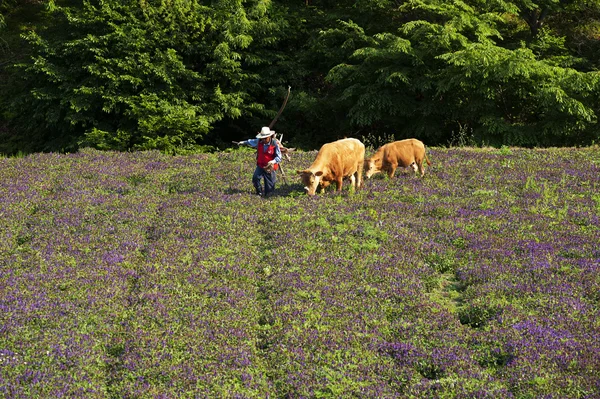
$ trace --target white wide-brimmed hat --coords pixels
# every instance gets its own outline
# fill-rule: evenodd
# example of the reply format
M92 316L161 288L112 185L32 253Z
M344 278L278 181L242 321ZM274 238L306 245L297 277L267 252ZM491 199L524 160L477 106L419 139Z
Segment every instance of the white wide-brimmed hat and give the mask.
M256 138L260 139L268 137L276 133L272 130L270 128L265 126L264 128L263 126L260 132L256 137Z

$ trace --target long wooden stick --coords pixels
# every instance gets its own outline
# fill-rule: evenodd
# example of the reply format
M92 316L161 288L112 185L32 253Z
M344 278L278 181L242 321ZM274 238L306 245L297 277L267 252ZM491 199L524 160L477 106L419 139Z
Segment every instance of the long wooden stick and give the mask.
M285 184L288 185L286 178L286 175L280 162L279 167L280 172L281 170L281 174L283 178Z
M288 86L288 90L287 95L281 107L276 116L269 125L269 129L272 129L277 120L283 111L286 105L290 95L291 90L291 86Z

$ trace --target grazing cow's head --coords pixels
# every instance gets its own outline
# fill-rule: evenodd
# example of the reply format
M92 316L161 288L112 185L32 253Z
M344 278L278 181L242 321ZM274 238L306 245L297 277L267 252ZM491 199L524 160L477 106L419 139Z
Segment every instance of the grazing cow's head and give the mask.
M375 158L365 159L364 163L365 177L369 178L373 175L380 172L381 170L381 162L376 162L379 160L373 159Z
M316 191L319 186L323 172L321 171L314 173L309 170L300 171L298 170L297 172L301 177L302 182L305 190L308 195L315 195Z

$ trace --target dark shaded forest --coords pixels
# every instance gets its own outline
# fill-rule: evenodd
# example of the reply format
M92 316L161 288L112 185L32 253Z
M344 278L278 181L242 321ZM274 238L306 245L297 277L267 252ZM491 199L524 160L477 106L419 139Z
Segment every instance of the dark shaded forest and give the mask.
M258 0L3 0L0 4L0 154L48 151L70 152L82 147L122 151L155 149L174 154L225 149L234 140L250 137L274 119L291 86L291 95L274 128L291 145L305 149L316 149L323 143L343 137L358 137L374 145L395 138L417 137L429 145L585 146L599 142L600 84L600 3L595 0L476 0L454 1L430 0L288 0L280 1Z

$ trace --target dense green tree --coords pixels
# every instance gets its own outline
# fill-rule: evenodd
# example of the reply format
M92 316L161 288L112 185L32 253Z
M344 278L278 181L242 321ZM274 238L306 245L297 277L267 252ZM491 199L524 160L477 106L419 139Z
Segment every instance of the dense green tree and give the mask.
M14 9L16 1L12 0L6 0L0 3L0 29L2 29L6 27L5 19L4 14Z
M517 19L523 15L522 6L506 2L451 2L412 0L403 3L397 10L401 15L396 19L405 21L395 31L362 36L370 44L358 49L344 62L331 69L329 79L341 92L341 98L349 102L348 116L357 126L367 126L403 136L418 135L436 143L468 140L480 143L525 145L578 144L588 143L598 139L597 127L599 76L596 72L585 73L570 67L577 64L577 58L569 53L562 40L552 30L539 27L534 31L529 28L527 41L516 41L524 24ZM538 21L545 18L548 12L537 15ZM336 30L329 30L326 34L337 34ZM354 31L360 31L360 27L354 25ZM506 32L515 35L507 39Z
M352 105L342 97L338 88L327 79L327 75L332 68L348 59L356 49L369 43L367 36L390 28L397 24L393 17L394 12L390 7L394 3L386 0L368 1L342 0L335 1L313 0L303 2L289 1L277 2L277 8L285 17L287 24L278 55L276 70L278 75L287 77L286 83L292 85L292 97L282 117L278 123L277 129L293 137L296 145L307 148L318 148L322 143L346 136L360 137L367 134L370 129L355 124L348 116L348 108ZM278 103L272 103L270 107L277 110ZM280 102L281 95L274 97Z
M528 145L573 145L600 141L596 119L600 110L598 74L600 63L600 3L588 0L339 0L333 1L205 0L7 0L0 5L12 49L19 48L18 56L0 56L0 152L75 149L83 145L122 150L156 148L168 152L196 151L204 146L219 147L252 134L273 119L290 85L293 93L275 128L296 146L308 149L344 136L389 138L415 136L431 144L463 143ZM14 17L23 19L33 7L47 7L23 25L16 26ZM28 55L17 69L9 70L7 65ZM23 32L28 42L16 44L15 36Z
M14 153L23 147L18 143L27 140L22 137L23 132L11 130L8 125L11 115L6 109L6 105L14 96L18 95L20 87L15 85L15 74L10 71L12 65L27 57L29 49L27 45L20 36L21 32L29 29L33 29L44 24L47 20L44 15L54 4L53 0L27 0L23 1L11 0L1 0L0 5L0 153Z
M318 1L303 2L291 1L273 2L273 17L280 26L278 46L269 47L263 57L271 61L256 71L261 77L263 91L260 95L265 101L265 107L270 113L253 117L244 117L237 121L229 121L218 134L226 134L226 130L234 131L238 135L249 135L253 128L268 124L282 103L287 85L292 88L290 101L275 126L275 130L284 134L288 139L294 138L294 146L313 148L340 135L347 135L349 126L346 121L345 112L335 97L330 97L330 86L324 79L329 69L340 60L333 54L341 50L334 45L327 49L318 43L319 33L322 29L336 25L340 15L347 17L351 1L334 3Z
M579 0L575 1L562 2L564 5L560 11L549 15L547 25L550 26L555 35L561 38L567 51L574 57L575 61L572 65L580 70L587 71L596 71L600 70L600 2L591 0Z
M34 51L32 62L22 65L23 77L27 80L25 93L14 101L13 108L19 128L38 136L33 141L47 144L44 149L67 149L88 144L103 149L159 149L170 152L195 148L196 143L220 120L260 111L264 106L247 92L260 84L258 75L250 73L244 68L245 63L259 64L263 61L249 50L253 44L275 42L274 25L270 23L268 2L260 0L251 2L222 0L213 2L208 6L196 0L92 0L84 2L82 7L59 7L55 12L56 25L44 32L31 32L26 36Z

